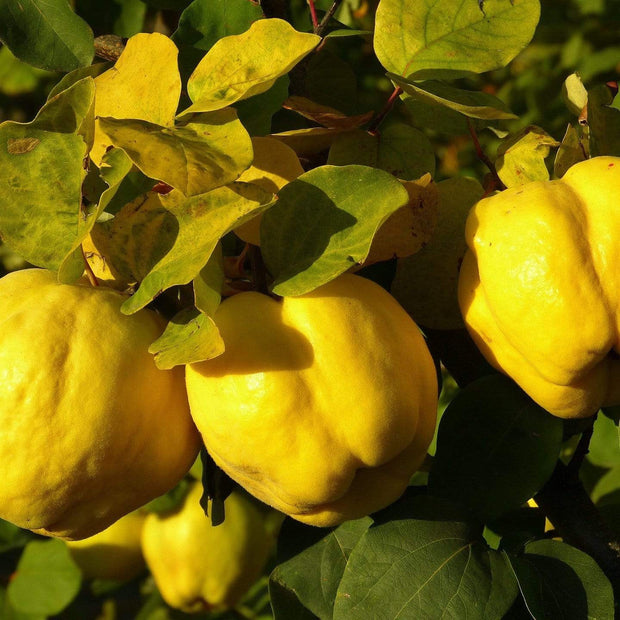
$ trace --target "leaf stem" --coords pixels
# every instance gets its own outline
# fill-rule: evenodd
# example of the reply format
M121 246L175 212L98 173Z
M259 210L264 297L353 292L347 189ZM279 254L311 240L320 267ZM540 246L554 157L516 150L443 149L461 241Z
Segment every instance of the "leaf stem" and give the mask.
M505 189L506 187L500 178L494 165L482 149L474 126L470 118L467 118L468 129L478 158L489 170L498 189Z
M577 476L585 458L589 451L589 446L593 433L594 423L596 419L596 415L592 417L591 423L582 433L578 443L567 467Z
M392 109L403 91L400 87L395 87L395 88L386 103L384 107L374 118L367 130L371 135L378 135L378 128L379 126Z

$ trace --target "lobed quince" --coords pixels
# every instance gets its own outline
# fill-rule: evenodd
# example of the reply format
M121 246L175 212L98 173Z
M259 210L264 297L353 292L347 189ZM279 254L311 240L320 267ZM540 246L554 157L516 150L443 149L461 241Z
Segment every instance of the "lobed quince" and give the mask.
M375 283L347 273L305 295L278 300L256 292L240 293L223 301L214 318L227 348L221 357L187 366L186 381L192 415L212 458L232 478L260 500L304 523L329 527L349 519L355 519L385 507L401 495L425 457L436 424L437 380L434 363L417 326L391 295Z
M142 545L144 557L163 598L172 607L188 613L195 613L208 610L222 610L234 607L260 576L276 539L266 526L265 518L254 504L237 489L225 501L225 521L214 527L200 504L202 485L194 482L179 509L174 512L148 515L142 534Z
M29 269L10 273L0 280L0 374L3 378L0 399L0 518L41 534L73 539L90 537L123 516L172 488L193 464L199 449L199 436L189 414L182 369L158 370L147 347L163 332L164 322L153 312L147 309L127 317L119 311L125 297L112 289L81 284L67 285L57 283L55 274L41 269Z
M462 265L459 282L459 302L465 322L475 342L490 363L511 377L542 407L562 418L589 417L602 406L620 404L620 276L617 268L620 263L620 157L597 157L574 165L558 180L531 183L508 189L478 202L469 214L466 226L466 237L469 248Z

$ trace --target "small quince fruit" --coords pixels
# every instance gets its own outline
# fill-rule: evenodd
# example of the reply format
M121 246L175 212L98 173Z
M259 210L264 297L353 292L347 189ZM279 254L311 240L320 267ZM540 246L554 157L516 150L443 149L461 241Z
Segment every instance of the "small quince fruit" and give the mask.
M163 598L171 607L190 613L211 610L224 610L234 607L261 575L275 541L273 534L267 530L264 516L249 498L236 489L225 501L225 521L214 527L200 504L202 484L194 483L180 507L175 512L148 515L142 534L142 544L144 557Z

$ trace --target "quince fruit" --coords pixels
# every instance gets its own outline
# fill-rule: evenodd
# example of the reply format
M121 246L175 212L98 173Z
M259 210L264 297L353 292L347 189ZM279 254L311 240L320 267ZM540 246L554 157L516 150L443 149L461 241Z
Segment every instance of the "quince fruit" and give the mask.
M214 318L227 348L220 357L186 367L186 381L192 415L212 458L232 478L261 501L302 522L320 526L332 526L349 519L355 519L385 507L401 495L425 457L435 429L437 402L437 378L434 363L417 326L392 296L374 282L347 273L309 293L280 300L255 292L240 293L223 301Z
M152 513L147 516L142 535L142 544L144 557L163 598L172 607L188 613L195 613L208 610L222 610L234 607L261 575L275 540L266 527L264 518L260 510L238 491L233 491L225 501L225 521L214 527L199 502L202 494L202 485L194 482L178 511L161 514Z
M618 273L620 258L620 210L617 205L620 192L620 157L598 157L573 165L561 179L532 183L508 189L478 202L469 214L466 226L466 237L469 248L461 269L459 284L459 302L464 319L477 345L490 363L516 381L531 398L554 415L564 418L589 417L602 406L620 404L620 302L620 279Z
M198 452L200 439L189 413L182 369L158 370L147 348L163 331L164 323L157 314L147 309L127 317L119 311L125 296L111 289L80 284L68 285L58 284L55 274L39 268L13 272L0 279L0 298L3 308L0 320L0 374L3 380L0 395L0 518L37 533L68 539L87 538L111 525L114 521L172 488L190 468Z
M146 514L140 511L135 511L124 516L103 531L85 539L67 542L72 558L79 567L85 579L101 579L121 581L131 580L145 570L145 562L142 554L141 543L141 536Z

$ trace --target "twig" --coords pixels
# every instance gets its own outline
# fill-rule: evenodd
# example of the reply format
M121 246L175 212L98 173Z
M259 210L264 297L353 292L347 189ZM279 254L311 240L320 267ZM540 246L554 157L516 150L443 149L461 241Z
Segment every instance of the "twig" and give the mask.
M322 37L324 33L327 28L329 22L339 7L343 0L334 0L332 5L325 15L320 23L316 29L315 27L315 34Z
M592 416L591 423L582 433L578 443L567 467L570 469L573 474L578 476L578 473L585 458L589 451L589 446L593 433L593 429L596 416Z
M477 157L483 163L484 163L489 170L493 178L498 189L505 189L506 187L499 177L494 165L484 152L481 147L476 131L470 118L467 118L468 129L473 142Z
M396 87L393 92L390 96L386 103L384 107L375 117L367 129L368 133L373 135L377 135L379 126L383 121L387 115L392 109L403 91L400 87Z
M115 62L123 52L125 45L121 37L116 35L102 35L95 38L94 42L95 54L99 57L109 61Z
M313 27L313 31L316 33L319 26L319 23L318 18L316 13L316 9L315 5L314 0L307 0L307 3L309 7L311 18L312 23Z

